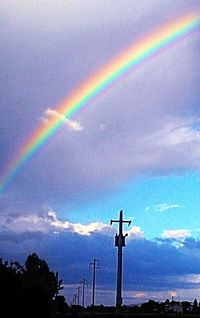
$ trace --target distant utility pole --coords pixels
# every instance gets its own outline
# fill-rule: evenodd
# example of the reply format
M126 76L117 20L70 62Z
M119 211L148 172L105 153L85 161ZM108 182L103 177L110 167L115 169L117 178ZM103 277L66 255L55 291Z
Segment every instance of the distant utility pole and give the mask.
M88 284L86 279L85 278L81 281L82 287L82 307L84 307L85 303L84 305L85 297L85 287L88 287Z
M121 307L122 303L122 254L122 249L125 245L125 238L128 234L127 233L124 237L123 232L123 223L128 223L129 226L131 223L131 221L127 221L123 220L123 212L122 210L120 211L119 220L112 220L110 221L110 225L112 225L112 223L119 223L119 234L115 236L115 246L118 247L118 255L117 274L117 283L116 302L116 307L119 308Z
M77 301L76 303L77 298L77 294L75 293L73 297L73 303L76 307Z
M81 288L80 285L77 289L77 305L79 305L79 297Z
M90 262L90 267L94 268L93 269L93 273L92 286L93 284L92 293L92 306L94 306L95 302L95 293L96 277L96 270L99 270L100 268L99 263L100 261L94 258L93 262L91 264Z

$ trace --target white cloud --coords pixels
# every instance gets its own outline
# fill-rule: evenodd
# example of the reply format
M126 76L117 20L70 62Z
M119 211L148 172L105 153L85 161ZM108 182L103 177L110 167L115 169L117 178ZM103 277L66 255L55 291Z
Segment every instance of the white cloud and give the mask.
M49 211L48 214L51 218L51 220L50 224L54 227L61 230L65 230L65 229L75 233L77 233L81 235L87 235L87 236L95 232L101 232L101 233L105 232L105 230L109 228L109 226L100 222L93 222L89 224L85 225L78 223L72 223L68 221L64 222L64 223L59 220L58 219L55 212L53 211Z
M19 233L30 231L32 232L36 231L40 231L46 233L49 231L50 227L49 228L50 223L49 220L48 215L42 216L44 215L41 216L37 214L26 214L28 215L23 215L9 216L1 217L0 222L0 229L2 230L11 231Z
M127 238L132 240L133 239L143 239L144 237L144 233L140 227L138 226L134 226L128 231L127 232L128 236Z
M177 204L173 204L163 203L159 203L161 204L152 205L154 206L149 206L145 207L145 209L143 210L148 211L155 210L161 212L162 212L173 209L181 208L184 206Z
M200 274L189 274L188 276L187 274L185 278L184 278L186 282L196 284L198 284L199 286L200 282Z
M161 212L165 211L170 209L170 210L172 209L179 208L181 207L177 204L171 204L163 203L165 204L160 204L156 206L155 205L155 209Z
M107 235L114 235L115 231L115 229L106 224L105 224L101 222L93 222L89 224L85 225L78 223L71 223L67 221L63 223L57 219L56 213L54 211L50 211L49 210L48 215L52 217L51 225L55 226L58 229L66 229L79 234L82 235L87 235L87 236L95 232L98 232ZM127 233L129 239L143 239L144 237L144 233L139 226L134 226L129 230L125 232Z
M70 130L78 131L82 131L83 130L83 126L77 121L71 120L67 118L65 118L65 116L61 114L56 110L50 109L52 108L47 108L44 113L44 117L41 118L41 119L43 122L48 124L49 123L53 120L58 120L63 121L63 123L67 125Z
M87 236L95 232L98 232L103 233L108 230L109 226L100 222L93 222L89 224L85 225L84 225L80 223L72 223L68 221L64 222L61 222L57 217L55 212L51 210L51 211L48 212L48 214L51 218L51 222L50 223L51 225L59 230L65 230L65 229L75 233L77 233L81 235L87 235Z
M159 290L160 291L153 290L155 291L150 290L140 291L137 290L131 291L124 290L124 296L125 300L128 299L130 304L130 300L133 304L141 305L143 302L147 302L149 299L153 299L156 301L164 301L170 297L171 299L172 295L174 297L177 295L175 291Z
M100 222L92 222L88 224L74 223L68 221L62 222L57 216L55 211L50 210L42 215L33 214L23 215L18 214L11 217L9 216L1 216L0 221L0 230L7 230L21 233L28 231L40 231L44 233L52 232L56 234L62 231L67 231L78 234L82 235L89 236L93 233L97 232L107 236L114 236L115 232L115 228L107 224ZM139 226L133 226L130 230L126 232L129 239L140 239L144 238L144 233Z
M109 229L109 235L114 235L114 228L112 228L108 225L100 222L93 222L89 224L85 225L78 223L72 223L68 221L63 222L58 219L55 211L51 210L46 213L42 215L33 214L21 215L20 214L13 216L1 216L0 221L0 226L1 230L8 230L16 232L36 231L40 231L45 233L50 232L57 233L61 231L65 231L65 230L82 235L86 235L87 236L95 232L98 232L103 234L108 233Z
M116 127L109 123L109 132L105 131L104 139L96 139L96 134L86 133L83 140L77 140L76 150L76 155L73 162L76 166L76 170L84 181L91 182L95 181L95 185L99 182L105 183L105 179L110 183L129 178L133 178L138 175L149 173L157 175L165 175L174 172L200 168L200 134L192 127L191 120L171 118L169 123L167 118L161 120L157 118L156 127L150 127L150 123L141 115L144 121L139 128L137 122L140 114L136 114L132 118L135 127L130 127L130 123L123 122L125 124ZM179 208L174 204L169 208ZM146 124L145 128L141 128L144 123ZM168 208L166 204L163 209ZM130 130L126 133L129 126ZM144 134L143 129L146 130ZM96 146L98 141L98 148ZM79 159L81 155L82 160ZM88 168L90 172L88 175Z
M185 300L193 302L195 297L194 295L198 295L200 291L200 290L197 285L196 288L184 288L180 289L178 288L175 290L168 290L170 291L164 290L153 290L155 291L149 290L145 290L144 295L145 296L142 296L143 292L137 291L124 291L124 296L129 298L129 304L131 298L133 299L132 303L138 304L138 300L140 300L139 303L145 302L149 300L149 299L153 299L156 301L164 301L167 299L171 300L172 296L177 301L181 301ZM137 293L140 296L140 292L142 297L137 297Z
M177 229L175 230L164 230L162 234L162 237L168 239L184 240L186 238L191 236L191 234L190 230L186 229Z
M160 141L159 143L162 145L173 146L177 146L183 144L189 143L198 142L200 141L200 133L197 131L192 129L192 127L186 126L179 126L175 127L171 122L164 127L164 129L159 132L159 135L163 137L159 139Z
M141 291L138 291L133 293L133 298L141 299L142 297L142 300L145 296L147 294Z

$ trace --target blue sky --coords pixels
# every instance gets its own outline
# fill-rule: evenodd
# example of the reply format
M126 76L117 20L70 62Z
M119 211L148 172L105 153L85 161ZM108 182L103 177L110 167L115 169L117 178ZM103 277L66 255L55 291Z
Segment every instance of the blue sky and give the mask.
M6 259L14 259L23 262L28 254L36 252L61 274L65 284L64 293L70 302L81 279L86 275L89 283L86 303L90 304L91 274L87 266L95 256L101 260L102 272L97 278L97 303L115 304L116 250L113 244L113 236L117 230L116 226L109 227L110 219L116 219L122 208L126 219L132 220L131 227L123 229L129 234L124 252L124 303L140 302L150 298L157 299L170 298L173 293L179 299L193 299L198 297L200 280L200 241L199 200L200 180L199 176L200 162L200 90L199 30L131 73L100 98L77 113L61 127L21 169L4 192L0 194L0 256ZM136 41L163 24L193 11L200 12L200 5L198 0L165 0L121 1L107 0L103 1L81 0L69 1L11 0L0 3L1 49L0 68L1 111L0 142L0 171L2 175L8 163L42 120L46 121L53 116L59 116L55 106L75 88L111 58Z
M136 226L141 226L145 233L145 237L152 239L155 237L160 237L164 230L169 229L186 228L190 230L195 237L199 235L200 226L198 218L199 208L199 196L200 184L199 175L193 172L188 174L168 176L158 177L145 177L137 178L134 182L125 184L117 191L105 195L103 200L97 201L95 197L95 203L89 193L84 198L85 207L82 202L71 207L71 211L68 215L71 221L76 222L78 214L81 223L86 223L91 222L95 219L108 224L110 220L120 208L123 208L126 218L131 219ZM65 214L65 206L58 206L58 214L62 219Z

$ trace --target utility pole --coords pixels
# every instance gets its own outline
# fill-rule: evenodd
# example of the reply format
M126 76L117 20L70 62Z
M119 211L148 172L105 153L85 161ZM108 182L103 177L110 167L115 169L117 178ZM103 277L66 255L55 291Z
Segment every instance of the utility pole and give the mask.
M90 267L94 268L93 269L93 273L92 286L93 284L92 293L92 306L94 306L95 300L95 293L96 277L96 270L99 270L100 268L99 263L100 261L94 258L93 262L91 264L90 262Z
M77 289L77 305L79 305L79 297L81 288L80 285Z
M77 298L77 294L75 293L74 295L73 302L76 307L77 301L76 303Z
M123 220L123 212L122 210L120 211L119 220L112 220L110 221L110 225L112 225L112 223L119 223L119 234L115 236L115 246L118 247L118 255L117 274L117 283L116 302L116 306L118 309L121 308L122 304L122 254L122 249L125 245L125 238L128 234L127 233L124 237L123 232L123 223L128 223L129 226L131 223L131 221L127 221Z
M88 287L88 284L86 279L85 278L81 281L82 287L82 307L84 307L85 295L85 287Z

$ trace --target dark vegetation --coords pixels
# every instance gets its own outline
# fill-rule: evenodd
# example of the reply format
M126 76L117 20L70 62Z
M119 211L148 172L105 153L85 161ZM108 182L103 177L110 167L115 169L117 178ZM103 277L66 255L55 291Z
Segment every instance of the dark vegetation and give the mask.
M118 314L115 307L99 306L90 306L86 308L79 306L72 306L70 309L64 297L58 294L63 289L62 284L62 280L58 278L58 273L50 270L48 264L37 256L38 255L34 253L27 258L23 267L17 262L8 262L0 259L0 299L1 313L4 312L3 317L10 318L18 317L23 318L47 318L82 317L105 317L109 318L118 316L123 317L133 317L138 318L149 317L181 317L186 316L187 318L194 317L200 317L200 307L196 299L191 303L186 301L180 302L171 301L167 300L161 303L151 300L139 306L123 306ZM181 308L182 312L176 312L172 309L177 307Z
M50 271L47 263L41 259L34 253L34 254L28 256L25 263L24 267L17 262L12 262L8 263L7 261L0 260L0 292L1 312L5 312L5 317L15 317L17 316L21 318L44 318L49 317L52 312L57 310L62 311L67 311L68 307L63 296L58 296L59 292L62 288L62 280L59 280L57 271L56 273Z

